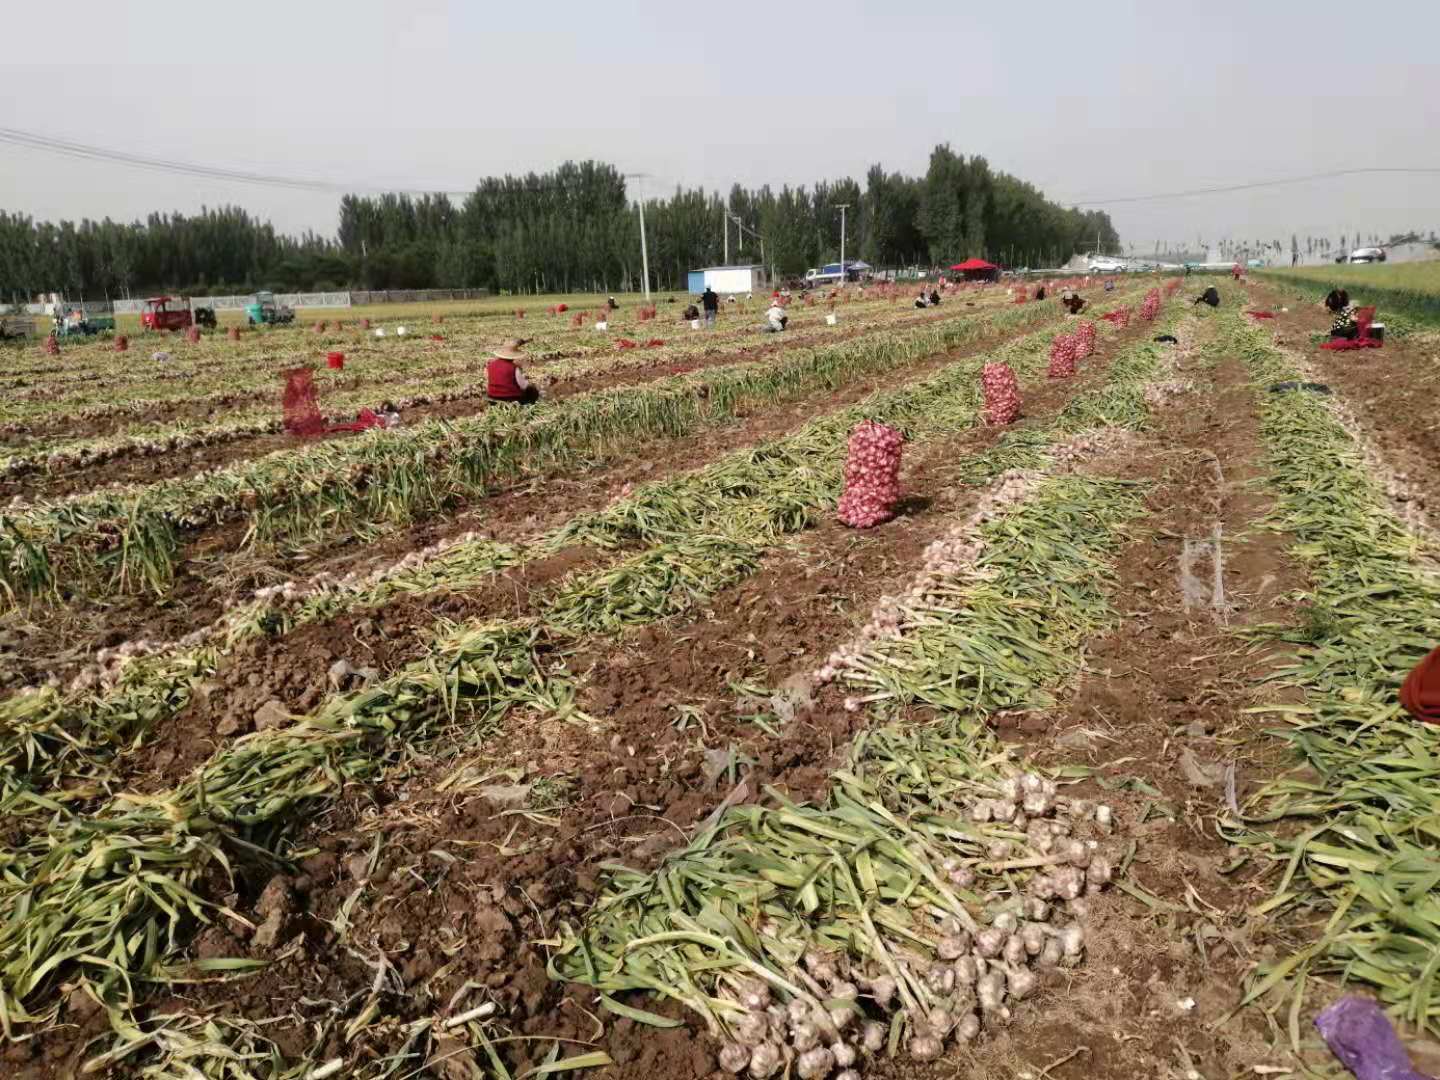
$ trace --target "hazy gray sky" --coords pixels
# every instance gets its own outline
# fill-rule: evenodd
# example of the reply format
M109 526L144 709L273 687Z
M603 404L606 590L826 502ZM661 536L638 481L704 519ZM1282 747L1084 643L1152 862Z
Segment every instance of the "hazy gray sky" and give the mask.
M60 8L10 4L4 18L7 57L0 69L0 125L154 156L356 184L465 189L480 175L546 169L568 158L596 158L655 175L655 186L804 183L863 172L872 162L916 174L940 140L1033 182L1062 202L1154 193L1375 165L1440 167L1440 0L1198 0L1189 4L1010 2L955 3L763 2L462 3L439 0L252 0L242 3L71 0ZM1353 178L1238 194L1108 206L1124 241L1147 251L1156 240L1320 234L1440 226L1440 175ZM46 218L116 217L229 202L242 205L288 229L334 230L337 196L178 177L0 146L0 207Z

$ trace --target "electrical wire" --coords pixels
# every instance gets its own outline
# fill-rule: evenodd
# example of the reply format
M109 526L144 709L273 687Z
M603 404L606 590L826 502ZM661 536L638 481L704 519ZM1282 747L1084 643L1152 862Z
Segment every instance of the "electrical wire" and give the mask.
M417 196L432 194L466 195L468 191L461 189L432 188L428 189L398 188L372 184L346 184L328 180L293 177L245 170L212 166L115 150L0 126L0 144L24 148L80 160L97 161L182 175L240 183L337 194L356 192L407 194Z
M1323 172L1304 176L1261 181L1159 194L1129 196L1104 199L1064 200L1074 206L1096 206L1190 197L1194 196L1226 193L1295 184L1362 174L1440 174L1440 167L1364 167Z

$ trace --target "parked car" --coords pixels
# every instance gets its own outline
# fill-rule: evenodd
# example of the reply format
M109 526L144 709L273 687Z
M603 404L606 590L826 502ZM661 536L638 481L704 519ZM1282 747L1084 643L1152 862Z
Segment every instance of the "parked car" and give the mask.
M1122 261L1109 257L1097 256L1091 258L1088 263L1088 270L1093 273L1115 273L1124 271L1126 267Z
M1380 247L1364 247L1353 250L1350 254L1347 261L1353 264L1361 264L1386 261L1386 252Z

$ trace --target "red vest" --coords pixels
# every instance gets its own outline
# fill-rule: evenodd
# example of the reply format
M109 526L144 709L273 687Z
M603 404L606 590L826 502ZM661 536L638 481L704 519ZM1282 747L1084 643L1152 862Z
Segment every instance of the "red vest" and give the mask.
M503 400L518 400L524 395L516 379L516 364L510 360L497 357L490 360L487 365L487 393L489 398Z

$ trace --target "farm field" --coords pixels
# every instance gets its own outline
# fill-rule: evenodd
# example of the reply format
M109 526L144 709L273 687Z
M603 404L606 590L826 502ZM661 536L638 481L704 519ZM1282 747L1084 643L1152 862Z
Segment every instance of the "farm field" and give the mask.
M345 321L362 319L403 321L426 320L434 313L453 319L509 318L517 307L537 313L562 302L573 310L593 309L606 298L590 293L555 293L551 294L514 296L499 295L477 300L433 301L421 303L399 302L356 305L346 308L306 308L296 312L296 322L306 325L324 319ZM222 329L232 326L249 328L244 310L222 310L216 312L217 322ZM122 314L117 317L117 332L133 334L141 332L140 315ZM616 294L628 308L640 304L640 297L635 294ZM665 306L671 295L657 295L656 300ZM683 300L683 295L675 294L676 303Z
M938 310L875 294L795 307L784 336L761 334L759 309L724 312L717 330L694 332L665 306L643 323L628 299L604 336L566 314L443 310L241 334L148 338L0 351L0 788L7 838L0 892L0 1063L6 1076L323 1077L1047 1077L1051 1080L1334 1075L1310 1022L1344 988L1362 987L1392 1008L1425 1070L1436 1029L1433 794L1440 735L1398 710L1395 688L1440 636L1431 424L1414 406L1435 383L1436 326L1410 301L1381 350L1322 352L1325 321L1309 284L1269 276L1220 287L1220 309L1192 305L1181 281L1076 282L1091 305L1080 318L997 286L952 290ZM870 529L837 521L853 433L867 420L903 434L896 516ZM299 441L278 423L280 373L315 364L321 411L341 420L391 398L406 416L403 428ZM547 400L532 410L489 409L483 398L487 347L522 335ZM1272 386L1323 381L1330 395Z

